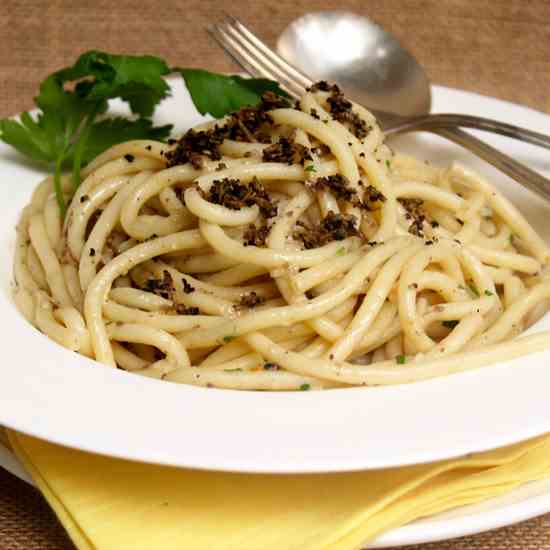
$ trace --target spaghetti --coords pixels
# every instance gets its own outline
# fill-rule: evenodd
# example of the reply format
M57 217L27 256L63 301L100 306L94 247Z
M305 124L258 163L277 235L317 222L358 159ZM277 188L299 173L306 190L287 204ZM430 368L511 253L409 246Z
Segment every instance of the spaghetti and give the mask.
M387 146L372 114L345 99L337 87L320 83L307 92L295 106L268 94L259 107L243 109L225 119L191 130L176 142L133 141L116 145L92 161L82 172L83 182L75 191L68 175L61 182L69 207L65 220L60 220L50 177L37 187L18 224L15 260L16 304L28 320L55 342L107 365L174 382L231 389L290 390L406 383L474 368L550 347L549 333L516 338L545 312L550 295L550 279L545 275L550 250L516 208L489 183L465 167L438 168L394 152Z

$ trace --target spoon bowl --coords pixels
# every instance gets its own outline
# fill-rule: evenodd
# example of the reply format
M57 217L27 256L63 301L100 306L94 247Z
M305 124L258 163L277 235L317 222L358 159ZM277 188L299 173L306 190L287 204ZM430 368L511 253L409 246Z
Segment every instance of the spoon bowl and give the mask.
M291 63L315 79L335 81L339 83L348 96L373 110L407 116L423 115L429 112L431 104L430 85L425 73L414 57L391 35L367 18L346 11L322 11L307 14L291 23L279 38L277 46L279 53Z

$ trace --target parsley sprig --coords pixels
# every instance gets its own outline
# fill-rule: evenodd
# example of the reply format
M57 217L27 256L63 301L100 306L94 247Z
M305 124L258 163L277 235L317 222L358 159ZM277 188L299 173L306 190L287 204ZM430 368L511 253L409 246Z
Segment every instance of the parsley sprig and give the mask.
M172 126L153 127L150 118L157 104L169 94L169 87L162 77L169 73L169 67L161 59L151 56L120 56L94 50L81 55L74 65L55 72L42 82L35 102L40 112L35 118L28 112L23 113L18 121L10 119L0 120L1 139L32 159L51 165L54 169L54 187L61 214L65 215L66 203L61 186L61 173L64 168L71 167L73 184L76 189L80 183L80 172L83 165L114 144L131 139L163 139L168 136ZM101 117L108 109L108 99L119 98L128 102L135 119Z
M39 110L38 114L22 113L18 119L0 119L0 138L32 160L48 165L54 174L54 188L61 215L65 215L67 206L61 183L62 170L71 169L74 190L79 186L81 168L102 152L115 144L134 139L165 140L171 132L172 125L154 127L151 118L157 105L169 95L169 86L164 77L172 72L179 72L185 80L193 102L201 114L209 113L218 118L247 105L254 106L260 102L262 94L267 91L286 96L276 82L264 79L247 79L237 76L220 75L197 69L171 69L163 59L148 55L119 55L93 50L81 55L74 64L53 73L42 82L35 103ZM132 113L132 118L107 117L108 101L117 97L128 103Z

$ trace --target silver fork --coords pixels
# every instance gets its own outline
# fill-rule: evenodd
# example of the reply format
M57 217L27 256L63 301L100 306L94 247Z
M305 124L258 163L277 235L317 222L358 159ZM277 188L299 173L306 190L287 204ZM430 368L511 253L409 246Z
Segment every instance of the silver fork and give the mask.
M451 115L430 115L423 117L408 118L372 111L375 115L384 120L383 130L388 134L422 130L437 134L464 147L513 179L545 199L550 200L550 181L546 178L493 147L455 126L462 115L452 115L455 119L449 118ZM299 97L314 83L311 79L272 50L237 19L227 15L225 21L211 26L208 30L217 43L251 76L267 78L278 81L281 87L293 97ZM463 126L489 130L547 147L548 137L521 129L526 135L519 136L516 131L517 127L474 117L463 116ZM478 126L480 121L495 123L491 128ZM546 140L541 143L540 136Z

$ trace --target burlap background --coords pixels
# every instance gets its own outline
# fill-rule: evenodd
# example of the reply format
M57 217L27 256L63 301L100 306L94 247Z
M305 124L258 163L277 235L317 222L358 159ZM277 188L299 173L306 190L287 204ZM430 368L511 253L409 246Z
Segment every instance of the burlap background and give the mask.
M98 48L120 52L146 52L165 56L171 63L188 66L203 66L215 70L231 70L235 68L211 41L205 31L207 24L221 17L223 9L240 17L255 30L272 43L288 22L304 12L319 9L348 8L368 15L400 38L426 68L432 81L522 103L550 113L550 2L543 0L317 0L311 2L291 0L233 0L227 4L219 0L120 0L116 2L87 0L54 0L50 1L0 0L0 116L5 116L30 107L39 81L51 71L72 61L83 49ZM33 490L0 469L0 550L66 550L74 548L40 496ZM479 536L424 546L424 550L535 550L550 549L550 515L512 527Z

